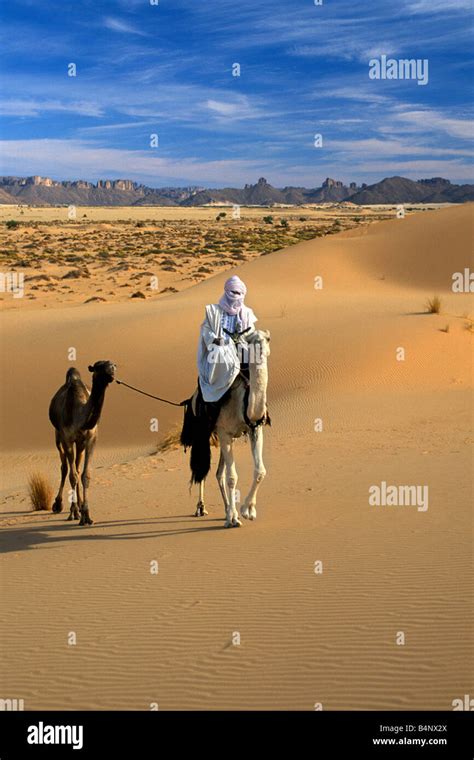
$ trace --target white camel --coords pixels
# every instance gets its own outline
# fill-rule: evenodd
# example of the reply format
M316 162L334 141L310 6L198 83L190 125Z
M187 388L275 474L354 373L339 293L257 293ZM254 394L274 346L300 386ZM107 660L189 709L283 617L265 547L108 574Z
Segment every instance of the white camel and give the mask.
M192 475L191 482L199 484L199 499L195 514L198 517L208 514L204 501L204 483L211 464L210 443L211 435L216 437L220 447L220 456L216 475L224 503L226 528L242 526L237 509L236 491L238 479L233 450L233 441L245 434L249 436L254 464L254 473L252 485L240 511L241 516L246 519L255 520L257 516L256 503L258 489L266 474L263 458L263 426L271 423L267 410L267 398L268 372L267 359L270 354L270 332L256 329L245 341L249 367L248 378L242 373L237 376L231 387L217 405L204 403L197 390L187 405L181 438L183 446L191 448L190 462Z

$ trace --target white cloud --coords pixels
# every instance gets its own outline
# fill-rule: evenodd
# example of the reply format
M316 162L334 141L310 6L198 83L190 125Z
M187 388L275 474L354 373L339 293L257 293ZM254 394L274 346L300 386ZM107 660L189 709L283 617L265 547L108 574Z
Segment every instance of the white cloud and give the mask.
M204 161L191 157L180 159L162 158L156 155L156 151L137 151L102 147L92 142L76 140L42 139L22 140L0 141L1 174L27 175L38 174L45 176L68 178L115 177L117 176L146 181L153 186L171 181L221 183L229 181L239 184L243 184L249 181L249 176L261 176L266 166L259 161L243 160L226 160Z
M467 11L472 12L472 0L415 0L408 2L406 10L414 14L419 14L441 13L457 11Z
M427 109L421 110L413 110L400 112L395 114L394 118L399 121L403 122L415 131L430 132L443 132L453 137L464 139L474 139L474 121L465 119L459 119L448 117L434 110Z
M318 125L344 125L349 124L364 123L367 119L357 118L335 118L333 119L322 119L318 120Z
M392 43L388 43L380 42L365 51L364 55L363 60L368 62L371 58L380 58L382 54L388 57L396 55L397 49Z
M78 76L75 81L65 75L60 79L41 74L33 78L22 74L9 79L9 94L5 93L0 113L22 116L36 116L47 111L58 111L73 112L83 116L107 116L109 121L119 123L133 120L148 121L156 120L157 126L164 123L198 124L200 129L225 131L233 121L274 117L274 111L262 95L249 97L234 92L228 87L216 87L184 82L175 82L163 76L159 88L150 73L150 81L137 82L138 76L144 72L121 77L118 81L109 76L102 78L92 73ZM22 93L21 99L15 96L16 91Z
M217 116L221 124L226 121L262 118L267 118L272 115L267 109L265 110L251 104L248 98L241 96L234 100L220 100L212 98L207 99L204 104L205 108L209 110L213 115Z
M133 34L141 36L148 36L146 33L119 19L111 17L105 17L103 24L106 28L120 33Z
M267 157L260 160L239 159L206 161L193 157L175 159L161 158L152 152L104 148L92 142L71 140L41 140L0 141L1 168L0 173L18 175L38 175L64 179L128 178L154 186L170 184L202 184L242 186L264 175L275 186L294 185L317 187L327 175L346 181L376 181L394 174L415 178L435 176L443 176L455 181L472 180L472 164L461 159L443 160L437 158L409 160L388 160L377 153L375 144L352 144L351 163L341 171L340 153L318 161L317 165L290 165ZM351 148L351 144L342 144L338 150Z
M340 150L342 154L360 158L375 157L416 156L432 156L436 157L449 156L464 156L462 157L474 156L474 151L469 149L441 148L437 148L405 141L373 138L358 140L332 140L328 139L326 143L328 150Z
M315 44L312 43L296 45L287 51L291 55L305 58L332 57L347 60L352 60L356 59L361 62L367 62L373 57L379 57L382 53L391 56L396 54L399 47L392 42L372 42L361 39L339 36L332 40Z
M206 103L206 107L220 115L227 116L234 116L239 112L239 108L237 104L220 101L209 99Z
M404 161L395 161L389 162L369 161L359 164L352 169L363 177L370 173L377 174L380 178L393 175L402 175L408 178L415 179L439 176L450 179L456 182L463 181L468 182L472 182L473 172L471 163L464 163L460 161L427 160L421 159L422 160Z
M98 104L84 101L70 102L61 102L57 100L11 99L0 101L0 114L6 116L33 117L37 117L46 112L66 112L73 113L84 116L99 117L103 115L103 110Z
M365 102L373 104L384 104L393 101L389 96L378 94L371 88L366 88L360 85L357 86L334 87L313 92L311 97L315 99L323 98L336 99Z
M139 128L146 126L154 125L155 121L136 121L134 122L118 123L106 124L98 126L88 127L81 127L78 131L82 133L96 133L107 132L112 133L117 130L121 130Z

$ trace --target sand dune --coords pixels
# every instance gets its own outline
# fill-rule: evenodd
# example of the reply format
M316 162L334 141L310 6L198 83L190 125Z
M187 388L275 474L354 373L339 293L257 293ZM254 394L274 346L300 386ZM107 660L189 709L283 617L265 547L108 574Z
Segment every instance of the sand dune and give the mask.
M26 707L147 709L155 701L164 709L312 709L317 701L327 709L450 709L452 699L469 692L469 616L471 462L470 458L472 295L451 292L452 273L471 267L472 207L465 205L388 221L303 243L246 263L239 270L260 325L271 330L270 399L273 428L266 433L267 479L261 489L258 521L237 531L222 531L222 509L214 482L208 483L209 517L198 522L191 517L195 498L189 496L187 459L179 449L149 457L158 437L149 430L150 417L158 417L161 434L180 423L180 411L157 404L114 384L107 393L91 490L91 510L97 523L89 530L65 523L63 516L29 514L25 486L28 471L40 468L56 481L58 470L47 413L49 398L64 379L69 348L77 348L76 365L87 378L87 364L106 357L117 362L121 379L164 397L181 400L194 390L197 335L205 304L219 297L227 272L160 300L6 312L3 316L2 377L2 439L6 465L2 485L5 558L2 573L6 611L2 623L4 693L25 698ZM425 514L412 507L369 507L368 486L381 482L430 485L430 506ZM242 492L250 483L251 467L247 444L236 444ZM441 315L423 313L425 300L436 293L442 297ZM67 632L77 631L78 646L67 647ZM159 576L150 576L150 560L159 560ZM406 632L406 646L395 645L397 631ZM314 418L323 418L323 433L314 433ZM232 632L241 633L241 647L231 645ZM323 575L313 573L316 560L323 560ZM405 348L405 361L397 361L396 350ZM317 276L323 277L323 289L313 287Z
M366 234L350 232L300 244L241 266L238 271L248 284L249 297L262 325L272 331L272 398L281 399L303 388L310 394L359 387L390 384L403 389L427 384L438 387L451 381L466 383L470 365L462 360L467 344L464 315L472 309L472 295L451 293L452 273L469 266L470 207L466 205L371 226ZM87 378L87 365L99 358L110 358L119 364L119 377L164 396L180 400L191 393L195 382L195 358L198 332L205 304L217 300L228 273L224 273L158 302L136 302L28 312L19 319L15 313L5 313L3 365L5 425L5 445L11 448L49 447L51 436L44 403L61 383L68 365L67 351L76 348L77 365ZM123 389L113 388L107 400L107 412L101 426L101 440L107 445L150 444L146 423L150 415L150 402ZM444 315L420 317L426 299L438 292L443 295ZM176 416L176 412L159 406L159 414L164 430ZM395 349L400 345L412 352L411 360L402 364L395 360ZM314 290L314 277L323 277L323 289ZM440 331L450 322L449 336ZM452 244L457 233L460 245ZM439 361L440 351L448 360ZM293 418L283 423L300 423ZM456 377L451 378L453 365Z

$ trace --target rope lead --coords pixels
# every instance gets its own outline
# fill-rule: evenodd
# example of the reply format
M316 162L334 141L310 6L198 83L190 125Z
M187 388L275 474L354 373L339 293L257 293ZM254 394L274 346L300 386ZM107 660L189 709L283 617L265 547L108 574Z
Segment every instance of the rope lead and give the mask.
M135 391L136 392L151 398L173 406L180 407L185 406L188 400L188 399L178 403L153 395L132 386L123 381L117 380L116 379L116 383L124 386Z

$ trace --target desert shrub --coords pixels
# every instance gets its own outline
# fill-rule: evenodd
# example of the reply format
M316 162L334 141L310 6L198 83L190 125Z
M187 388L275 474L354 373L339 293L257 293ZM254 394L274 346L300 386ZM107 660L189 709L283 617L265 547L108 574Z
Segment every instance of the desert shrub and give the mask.
M39 472L35 472L30 475L28 482L29 495L33 510L36 511L48 511L52 502L53 494L52 488L48 480Z
M441 310L441 300L439 296L436 295L431 298L427 299L425 306L428 313L439 314Z

